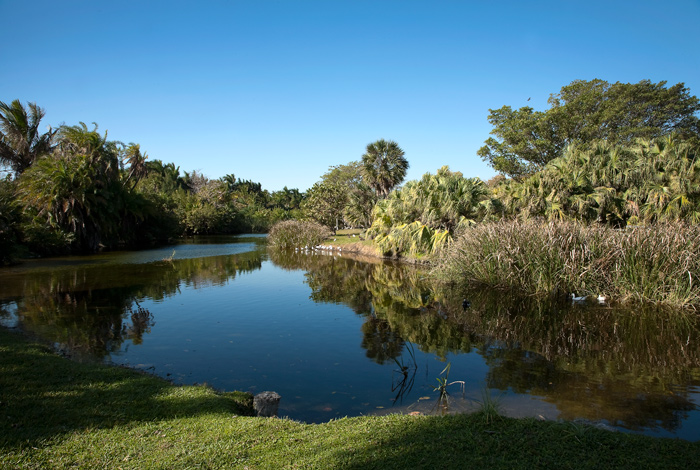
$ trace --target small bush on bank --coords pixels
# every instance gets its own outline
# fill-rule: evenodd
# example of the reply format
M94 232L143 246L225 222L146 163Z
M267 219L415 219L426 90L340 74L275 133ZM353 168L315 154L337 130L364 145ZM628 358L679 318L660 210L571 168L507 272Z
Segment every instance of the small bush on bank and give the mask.
M700 302L700 227L680 223L633 227L622 230L599 226L586 226L573 222L539 223L531 221L501 221L496 223L482 224L465 230L448 251L435 271L436 276L452 282L478 283L498 288L514 289L529 294L572 293L594 295L604 294L616 301L631 300L657 303L675 307L698 307Z
M315 246L321 243L332 234L331 230L327 227L316 222L292 220L288 220L277 223L270 229L268 241L270 246L275 248L286 249L308 246Z

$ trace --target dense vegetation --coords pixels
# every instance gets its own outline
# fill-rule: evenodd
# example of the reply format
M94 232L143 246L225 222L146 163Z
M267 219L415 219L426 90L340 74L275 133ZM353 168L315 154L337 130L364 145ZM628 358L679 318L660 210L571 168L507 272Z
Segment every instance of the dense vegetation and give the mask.
M0 263L9 263L21 255L47 255L74 252L89 252L121 246L139 246L185 235L220 233L264 232L275 222L301 216L300 208L304 195L294 188L269 193L256 182L238 179L232 174L214 181L195 171L181 174L178 166L158 160L149 161L138 145L107 140L107 134L100 134L96 125L91 129L83 123L73 126L62 125L43 134L38 131L44 111L34 103L24 106L16 99L10 105L0 102L0 163L8 174L0 182Z
M148 243L180 235L268 230L276 221L305 218L323 225L295 221L274 225L272 241L286 248L315 242L329 233L325 227L361 227L387 255L433 256L441 278L545 295L589 294L683 307L700 306L700 161L699 101L681 84L667 88L665 82L626 84L577 80L550 98L551 109L540 112L528 107L513 111L508 105L489 112L494 135L478 153L502 175L487 183L443 167L401 187L409 164L396 142L380 140L368 145L362 160L332 167L305 197L296 190L265 192L258 183L238 179L232 174L215 181L195 172L182 174L174 164L146 158L137 144L117 143L83 124L38 132L43 112L36 104L0 103L0 162L10 173L0 183L0 260L5 264L23 253L50 254ZM598 468L602 467L687 468L695 464L697 444L612 433L579 425L498 418L489 413L441 418L402 416L345 419L313 427L285 420L260 420L232 415L247 413L247 397L217 394L203 387L172 387L154 378L116 369L65 362L2 331L1 418L1 464L15 467L118 466L123 467L200 466L416 468L436 466ZM374 322L367 322L366 342L384 332L392 311L377 307ZM418 306L425 300L417 289L381 297L411 296ZM313 290L316 296L337 288L337 282ZM355 303L367 292L359 283ZM375 360L391 358L376 348ZM415 324L413 335L422 334L424 325ZM566 330L555 324L550 330L559 335Z
M700 284L697 277L700 272L700 228L696 225L667 224L633 227L626 230L617 230L604 225L584 225L578 222L552 222L545 224L528 221L503 221L478 225L467 231L451 246L436 268L439 277L504 289L512 289L521 294L566 295L573 293L603 297L608 300L648 302L675 307L688 307L700 305Z
M388 149L385 140L369 145L362 161L333 167L309 193L305 216L330 226L361 226L384 255L433 258L441 265L440 277L462 282L470 281L532 293L571 292L612 295L617 300L632 299L664 303L680 307L700 304L700 269L690 259L698 256L695 226L700 220L700 101L681 84L666 88L666 83L610 84L602 80L575 81L550 98L551 109L539 113L528 107L515 111L507 106L490 111L489 121L495 126L479 155L502 174L485 183L445 167L395 189L405 176L406 165L381 165L376 157L376 148ZM385 186L378 185L370 163L394 175ZM564 250L550 254L549 247Z
M682 84L667 87L665 82L628 84L578 80L550 97L548 111L536 111L528 107L514 111L508 106L489 111L494 130L478 154L502 174L487 183L444 167L400 187L410 165L398 143L381 139L368 144L360 160L334 166L305 194L287 189L269 194L258 183L237 179L232 173L216 181L195 172L181 174L175 164L148 160L137 145L115 142L84 125L59 127L41 135L37 129L44 112L34 104L0 103L0 162L13 173L0 183L0 259L8 263L22 247L39 254L94 250L124 245L138 245L181 235L267 231L277 222L292 219L312 221L331 228L361 227L384 255L441 258L453 242L459 247L483 236L476 230L506 230L502 221L528 220L534 223L569 222L621 229L640 225L659 224L648 243L657 244L670 240L687 225L700 223L700 119L700 101ZM674 298L682 305L697 303L697 293L650 295L611 286L608 281L584 284L581 277L577 283L560 282L557 289L610 292L621 298L653 299ZM311 231L286 228L284 241L274 242L281 246L316 244L298 237ZM677 276L668 271L659 277L682 291L685 287ZM528 285L527 291L550 290L555 287L545 282L536 289ZM700 275L692 266L685 271L691 280ZM508 285L514 276L505 276L495 285ZM449 256L456 262L462 255L452 249ZM492 259L501 256L498 251L488 254ZM698 283L689 283L688 290L697 289ZM578 225L562 225L562 231ZM474 261L460 260L463 267ZM670 291L665 283L658 290ZM542 235L550 229L542 225Z
M633 144L639 138L651 140L674 133L681 139L697 144L700 127L700 121L696 115L700 108L700 102L682 83L666 88L666 82L653 83L646 79L635 84L619 83L611 84L603 80L596 79L589 81L577 80L562 88L558 94L552 94L548 101L551 108L545 111L536 111L528 106L515 110L508 106L489 110L488 120L494 127L491 133L496 138L489 138L477 153L499 172L511 178L518 179L543 169L549 162L561 156L567 147L572 144L587 146L602 139L612 146Z

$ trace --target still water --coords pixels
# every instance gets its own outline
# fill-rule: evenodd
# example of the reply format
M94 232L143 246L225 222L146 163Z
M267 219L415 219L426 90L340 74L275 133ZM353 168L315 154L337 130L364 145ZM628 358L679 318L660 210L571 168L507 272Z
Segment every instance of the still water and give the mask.
M21 329L52 344L76 360L96 360L139 368L181 384L206 383L218 390L275 391L281 394L280 415L305 422L321 422L344 416L398 412L438 413L472 411L487 399L496 403L502 414L568 420L583 419L626 431L700 441L700 324L698 317L643 310L627 311L603 305L525 299L486 290L461 291L430 284L425 271L377 260L355 260L340 256L268 252L264 235L195 240L162 249L32 261L0 271L0 325ZM435 387L447 378L448 402L440 402ZM463 308L462 299L469 298L470 308Z

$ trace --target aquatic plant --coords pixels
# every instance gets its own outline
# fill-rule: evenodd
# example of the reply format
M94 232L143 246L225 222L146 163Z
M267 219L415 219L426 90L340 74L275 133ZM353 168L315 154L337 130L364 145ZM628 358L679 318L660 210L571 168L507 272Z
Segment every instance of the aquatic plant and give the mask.
M437 379L438 385L432 390L440 392L438 397L437 406L444 410L446 410L448 406L448 400L449 394L446 388L454 384L461 384L462 393L464 394L465 390L465 381L455 381L449 382L449 375L451 364L449 361L445 368L441 371L440 375Z

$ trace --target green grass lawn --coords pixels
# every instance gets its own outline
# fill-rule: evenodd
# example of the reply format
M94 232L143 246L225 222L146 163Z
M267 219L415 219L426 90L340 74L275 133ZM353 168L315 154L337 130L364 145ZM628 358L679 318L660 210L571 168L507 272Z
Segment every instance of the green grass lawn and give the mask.
M30 342L17 333L0 328L0 468L97 468L104 469L199 468L281 469L286 468L410 469L415 468L630 468L697 469L700 444L620 433L567 423L544 422L528 419L493 418L483 413L439 417L397 415L347 418L316 425L304 424L285 419L251 417L251 395L243 393L219 393L204 386L175 386L166 381L125 368L76 363L56 355L46 347Z
M360 234L364 231L360 229L346 229L342 230L338 230L335 235L331 236L328 240L332 245L341 246L346 244L363 242L365 241L360 238ZM368 241L366 242L369 246L372 243Z

